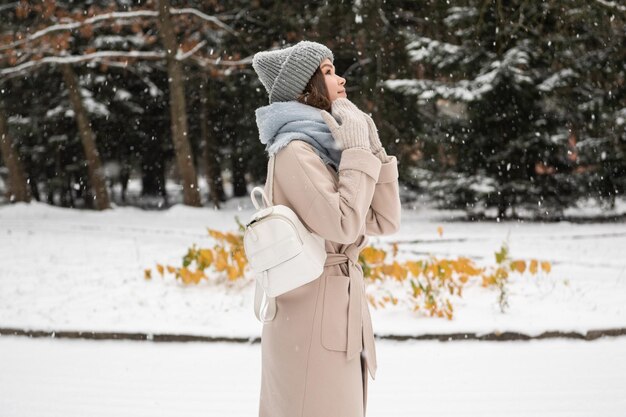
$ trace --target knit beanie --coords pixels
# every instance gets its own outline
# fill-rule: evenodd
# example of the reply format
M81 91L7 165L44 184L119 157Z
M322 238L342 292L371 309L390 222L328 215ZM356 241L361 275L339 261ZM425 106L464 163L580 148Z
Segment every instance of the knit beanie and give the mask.
M326 58L334 60L331 50L320 43L308 41L301 41L293 46L277 50L259 52L254 55L252 65L269 95L269 103L295 100L301 94L320 63Z

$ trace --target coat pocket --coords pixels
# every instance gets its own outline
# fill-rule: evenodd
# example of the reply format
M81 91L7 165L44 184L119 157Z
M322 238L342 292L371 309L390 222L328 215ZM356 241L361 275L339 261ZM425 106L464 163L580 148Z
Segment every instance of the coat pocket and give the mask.
M326 278L323 302L323 307L321 325L321 343L323 347L329 350L340 351L347 351L348 327L349 285L350 279L348 276L336 275L327 275Z

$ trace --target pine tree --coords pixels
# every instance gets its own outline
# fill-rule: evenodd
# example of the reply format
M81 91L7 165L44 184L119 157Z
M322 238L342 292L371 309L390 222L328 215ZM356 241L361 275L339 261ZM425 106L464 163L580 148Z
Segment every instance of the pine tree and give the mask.
M445 13L431 12L430 28L420 32L407 28L407 37L412 40L407 46L413 62L422 71L419 79L390 80L385 83L388 88L416 97L424 115L433 123L425 124L423 151L426 159L416 174L422 177L420 183L447 207L463 208L472 213L480 213L493 206L497 218L516 215L516 209L525 208L539 216L559 217L563 209L575 203L585 192L579 172L581 161L572 156L579 152L572 137L571 121L588 118L573 98L558 93L557 85L578 89L582 78L593 79L593 74L580 72L576 84L566 78L573 70L562 65L584 53L593 55L592 45L588 42L573 56L567 45L582 34L581 27L569 33L563 30L563 16L578 23L588 16L590 10L564 13L565 2L538 3L515 1L484 2L471 0L462 6L432 6L438 9L445 8ZM584 35L600 44L607 34L592 29ZM614 54L605 56L605 64L623 62ZM606 93L601 90L595 92L601 96ZM618 42L611 40L611 48ZM587 5L592 9L598 5Z

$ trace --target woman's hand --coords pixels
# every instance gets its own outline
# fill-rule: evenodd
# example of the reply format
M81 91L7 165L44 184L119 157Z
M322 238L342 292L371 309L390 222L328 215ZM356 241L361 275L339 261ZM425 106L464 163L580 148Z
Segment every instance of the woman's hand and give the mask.
M370 150L370 146L368 136L368 126L367 121L362 112L351 102L346 98L338 98L332 102L331 114L323 110L320 112L323 118L330 129L333 136L341 149L358 148Z
M383 147L378 134L377 128L372 118L366 113L362 112L367 122L368 128L368 133L370 146L372 153L380 159L384 163L388 162L391 158L387 155L385 150Z

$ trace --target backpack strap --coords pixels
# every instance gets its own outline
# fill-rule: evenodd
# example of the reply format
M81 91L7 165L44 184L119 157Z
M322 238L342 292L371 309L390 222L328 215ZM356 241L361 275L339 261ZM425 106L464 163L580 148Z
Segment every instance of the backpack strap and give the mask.
M274 168L275 154L269 157L268 175L267 180L269 184L268 193L269 195L267 196L269 200L271 205L274 205L273 194L273 186Z
M276 305L274 297L269 297L265 296L267 301L266 308L266 312L269 317L265 317L261 318L262 304L262 300L264 295L264 291L257 277L256 282L254 306L255 314L257 318L260 322L265 323L273 320L275 316L276 312ZM268 272L264 272L265 275Z
M260 322L265 323L273 320L276 313L276 304L275 297L268 297L265 293L259 281L260 276L254 279L256 282L254 306L255 314L257 318ZM271 205L274 205L273 198L273 186L274 162L275 154L269 157L268 175L267 179L268 183L268 193L267 197ZM262 302L264 294L267 302L265 305L266 307L266 311L269 315L269 318L261 318ZM265 275L268 272L264 272Z

